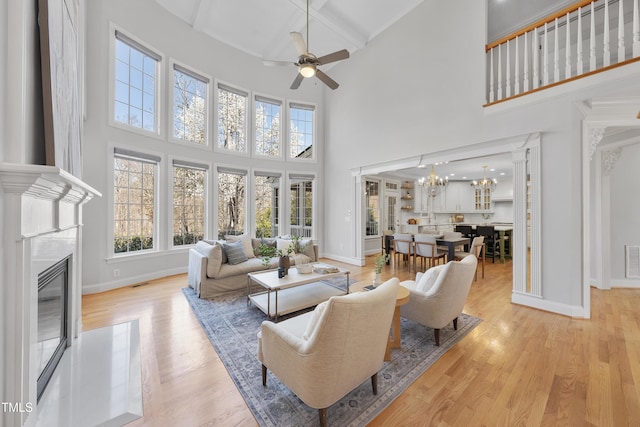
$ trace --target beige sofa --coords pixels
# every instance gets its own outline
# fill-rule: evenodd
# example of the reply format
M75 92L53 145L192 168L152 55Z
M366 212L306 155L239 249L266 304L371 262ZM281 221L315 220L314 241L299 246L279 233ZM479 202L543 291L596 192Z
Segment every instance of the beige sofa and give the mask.
M188 271L188 283L200 298L211 298L229 292L246 288L247 284L247 274L258 271L277 268L278 264L278 257L271 258L268 266L263 265L263 259L258 252L258 248L261 243L278 244L278 240L286 241L286 238L270 239L261 239L241 237L228 240L213 241L209 240L202 240L189 250ZM300 243L300 253L295 253L290 256L290 263L292 267L296 264L318 261L318 247L310 240L302 239ZM230 264L225 254L224 246L232 240L240 240L244 240L247 260L236 264Z

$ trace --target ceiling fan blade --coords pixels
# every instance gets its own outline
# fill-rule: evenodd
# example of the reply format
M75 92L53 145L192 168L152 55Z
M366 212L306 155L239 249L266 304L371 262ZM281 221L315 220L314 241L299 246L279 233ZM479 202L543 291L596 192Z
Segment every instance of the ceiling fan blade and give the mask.
M297 73L296 77L292 83L290 87L290 89L292 89L294 90L298 88L304 78L300 73Z
M339 84L328 76L327 74L318 69L317 71L316 69L316 77L319 79L333 90L337 89L339 86Z
M307 49L305 42L301 33L297 32L291 32L290 35L294 44L298 56L304 55L308 54Z
M338 51L328 54L318 58L318 62L323 65L341 60L348 59L349 57L349 52L345 49Z
M293 66L297 65L293 62L289 61L283 61L267 60L263 60L263 65L268 66Z

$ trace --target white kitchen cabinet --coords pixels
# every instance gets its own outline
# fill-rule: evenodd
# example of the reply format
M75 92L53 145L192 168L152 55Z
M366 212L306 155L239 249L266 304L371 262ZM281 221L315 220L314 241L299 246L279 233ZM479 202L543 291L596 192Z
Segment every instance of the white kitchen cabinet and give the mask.
M492 205L490 202L490 194L487 195L489 203L488 202L489 209L483 209L486 207L482 193L478 204L476 204L476 192L469 182L461 181L457 181L453 182L450 182L446 189L444 196L444 209L438 212L447 213L464 213L487 212L492 212Z

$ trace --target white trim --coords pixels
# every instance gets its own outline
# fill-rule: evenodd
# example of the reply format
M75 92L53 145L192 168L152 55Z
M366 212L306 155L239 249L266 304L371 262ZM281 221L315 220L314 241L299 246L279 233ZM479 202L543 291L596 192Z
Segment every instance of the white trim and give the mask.
M169 102L167 110L167 127L166 131L167 139L170 142L182 145L211 151L211 122L212 118L211 109L211 83L213 80L209 75L184 64L170 57L169 64L168 81L169 79L168 94ZM205 144L203 145L190 141L180 139L173 137L173 118L175 98L174 93L175 80L174 65L181 67L193 73L209 80L204 82L205 86ZM195 76L190 76L195 79Z
M363 258L347 257L339 255L323 253L321 257L357 266L365 266L366 262L367 261Z
M107 259L132 256L132 253L115 254L113 245L114 239L114 149L119 148L133 150L151 155L161 157L155 169L154 186L154 222L153 249L135 251L135 254L156 253L162 249L161 241L160 224L166 216L159 208L164 201L160 190L164 186L159 182L166 174L162 173L163 164L166 164L166 154L164 153L118 143L108 142L106 160L109 165L106 169L107 173L107 187L106 196L108 210L107 215L108 226L106 248Z
M242 87L217 79L214 79L213 94L214 104L213 113L212 139L211 143L215 152L223 153L241 157L249 157L252 150L252 126L253 115L250 107L252 104L252 91L246 89ZM245 151L240 151L232 150L220 147L218 145L219 109L219 85L225 86L231 89L236 89L241 92L247 93L245 109L245 127L244 131L245 135Z
M550 312L567 316L574 318L589 318L588 311L583 310L583 307L564 304L551 301L529 295L514 292L512 295L512 303Z
M640 279L614 279L610 280L611 288L629 288L640 289Z
M162 70L165 59L165 55L158 49L146 42L142 41L112 22L110 22L109 29L109 89L108 124L113 127L150 137L157 139L164 139L164 134L161 121L162 113L162 88L164 87ZM146 46L151 50L157 53L161 60L156 62L156 72L154 100L155 104L154 127L154 131L150 131L143 128L139 128L122 122L116 121L114 117L115 113L115 31L118 31L141 45Z
M284 153L286 149L285 144L285 134L288 134L287 125L285 118L286 102L284 98L269 95L257 92L253 92L251 106L252 104L252 113L251 132L252 148L251 152L253 157L258 159L273 160L277 160L284 161ZM257 118L256 111L256 103L258 102L257 97L268 99L276 102L280 102L280 121L279 144L279 156L271 156L260 154L255 152L256 148L257 131L256 118Z
M185 266L164 270L156 270L156 271L135 276L131 276L112 281L94 284L83 285L82 290L82 295L89 294L98 293L119 288L130 286L139 283L173 275L185 273L187 272L187 267Z

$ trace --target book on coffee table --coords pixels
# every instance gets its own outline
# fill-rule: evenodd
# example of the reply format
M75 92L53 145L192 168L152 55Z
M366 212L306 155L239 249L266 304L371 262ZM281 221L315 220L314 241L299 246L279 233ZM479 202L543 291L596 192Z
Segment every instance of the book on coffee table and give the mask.
M322 263L318 263L313 265L313 272L321 274L334 273L338 272L339 271L338 267L327 264Z

